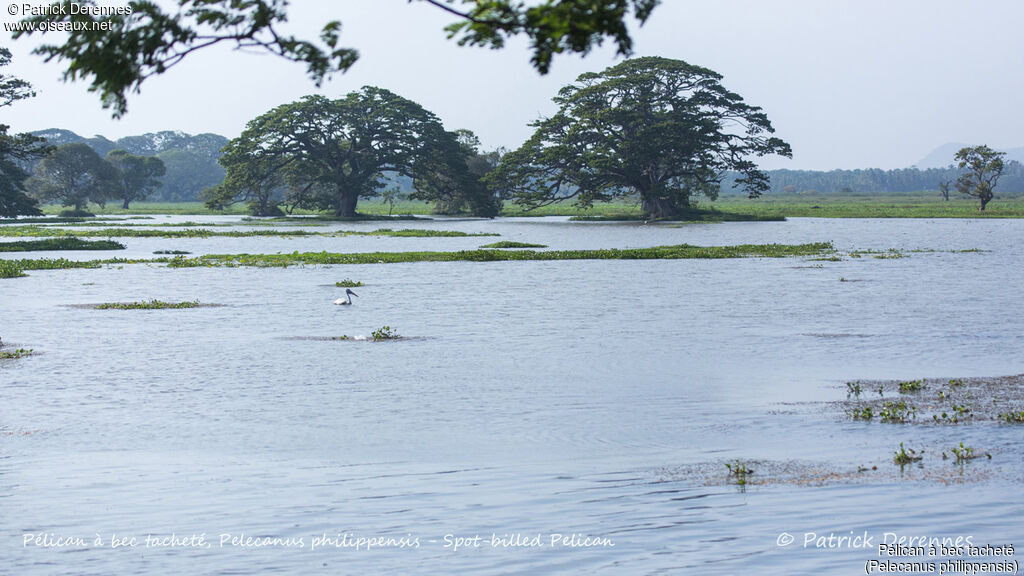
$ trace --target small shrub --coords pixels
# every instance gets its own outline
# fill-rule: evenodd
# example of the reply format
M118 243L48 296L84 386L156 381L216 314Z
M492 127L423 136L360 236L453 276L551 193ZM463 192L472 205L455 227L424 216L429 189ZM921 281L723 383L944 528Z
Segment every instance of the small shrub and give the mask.
M88 218L95 217L95 214L90 212L86 210L70 209L66 209L59 212L58 216L62 218Z
M361 287L365 285L360 281L355 281L350 279L346 279L341 281L335 282L335 287L344 287L348 288L355 287Z

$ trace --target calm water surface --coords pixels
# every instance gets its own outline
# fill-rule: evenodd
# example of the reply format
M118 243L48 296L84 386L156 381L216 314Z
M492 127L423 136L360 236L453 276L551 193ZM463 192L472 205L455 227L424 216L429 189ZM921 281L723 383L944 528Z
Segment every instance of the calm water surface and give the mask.
M816 262L799 259L425 263L271 269L169 269L157 266L31 272L28 278L0 281L0 338L41 354L0 366L0 574L576 574L861 573L878 549L803 547L805 534L930 536L972 536L974 544L1023 544L1021 485L1024 428L978 424L949 427L862 425L810 403L844 399L847 379L1005 375L1024 372L1024 319L1019 312L1024 274L1024 220L792 220L788 222L666 226L578 224L547 218L418 222L390 226L500 233L502 238L127 238L120 253L59 253L69 258L149 257L154 249L183 249L199 253L442 250L468 249L500 239L545 243L559 249L832 241L840 249L937 249L899 259ZM855 469L860 464L888 469L897 444L953 446L960 442L994 453L992 462L972 462L964 483L893 479L815 486L753 486L746 490L679 472L702 466L719 474L731 459L794 461ZM98 311L68 305L153 298L208 302L221 307L160 311ZM419 542L419 548L323 546L310 550L314 536L385 537ZM145 536L206 535L210 547L146 548ZM383 324L410 338L396 342L329 341L316 338L366 335ZM332 306L345 277L365 282L353 307ZM27 533L83 538L84 542L50 547L24 542ZM602 546L551 546L551 534L590 536ZM291 546L242 546L230 537L291 538ZM372 230L382 225L360 223L309 229ZM135 546L110 547L113 535L140 538ZM490 545L491 535L520 539L521 546ZM449 542L478 535L482 543L453 549ZM798 538L792 546L777 546L782 531Z

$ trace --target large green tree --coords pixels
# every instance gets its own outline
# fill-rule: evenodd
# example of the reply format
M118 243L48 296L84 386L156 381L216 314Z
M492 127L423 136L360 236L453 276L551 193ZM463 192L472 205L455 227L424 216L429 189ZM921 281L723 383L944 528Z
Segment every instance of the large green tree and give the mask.
M143 200L153 191L159 188L162 184L159 178L165 175L166 169L163 163L159 158L151 156L140 156L134 155L124 150L118 149L108 153L105 160L118 169L120 177L120 184L115 197L122 199L122 208L126 210L130 208L130 202Z
M45 201L59 201L65 206L73 206L76 211L84 211L90 201L103 205L108 199L120 197L120 175L117 168L102 158L90 147L84 143L71 143L57 147L38 164L32 178L26 183L35 197Z
M445 132L437 117L414 102L378 87L365 87L334 101L322 96L308 96L296 102L280 106L250 121L241 135L227 144L220 160L228 172L224 182L229 186L239 183L247 185L268 180L272 174L280 175L283 183L300 205L331 210L338 216L355 217L358 199L377 195L383 184L383 172L415 177L418 167Z
M984 211L987 204L994 198L994 189L1005 168L1004 159L1005 153L996 151L985 145L961 148L955 155L960 173L955 183L957 190L962 194L979 199L980 205L979 210Z
M536 133L519 149L506 155L488 180L523 206L534 207L573 197L582 206L619 197L639 195L644 212L654 218L672 217L690 206L690 198L699 193L714 199L728 170L739 174L735 182L754 198L768 189L768 178L750 158L773 154L791 156L790 146L772 135L774 131L766 115L720 84L721 76L713 71L672 59L649 57L624 61L599 73L585 73L553 99L560 106L557 114L533 123Z
M42 23L73 22L75 27L65 43L39 46L36 53L67 62L64 79L89 78L91 91L99 92L105 107L113 107L117 117L126 111L126 92L136 90L147 78L163 73L197 50L224 43L240 48L258 48L303 64L317 85L333 73L346 71L358 60L357 50L339 45L342 22L333 19L325 23L318 39L302 38L284 33L281 26L287 21L288 0L177 0L177 10L166 10L153 1L132 1L129 10L108 9L95 16L81 6L96 6L94 0L63 0L54 4L65 7L24 19L36 23L34 28L13 33L15 38L34 33ZM455 20L445 31L461 45L501 48L510 37L522 35L530 39L533 54L530 62L542 73L548 72L553 55L565 52L585 54L608 38L614 39L620 55L631 54L632 43L627 24L631 18L644 23L660 0L545 0L527 3L520 0L408 0L425 3L451 15Z
M202 196L207 207L219 210L237 202L246 201L250 213L256 216L278 216L284 214L279 206L286 184L286 174L290 172L289 166L280 166L270 157L265 157L256 150L233 146L227 146L228 153L222 156L222 162L227 168L224 180L219 184L203 190Z
M484 181L483 177L497 165L498 152L484 153L480 151L480 141L471 130L462 129L445 133L431 143L422 160L417 164L416 175L413 181L414 191L410 198L434 202L434 213L452 215L467 213L475 216L494 217L501 211L501 200Z
M10 135L8 125L0 124L0 217L15 217L19 215L41 215L36 201L26 194L25 181L29 176L25 169L28 164L47 153L49 149L43 139L27 134ZM27 81L0 72L0 109L6 108L20 100L34 96L31 86ZM11 63L11 54L8 49L0 47L0 69Z

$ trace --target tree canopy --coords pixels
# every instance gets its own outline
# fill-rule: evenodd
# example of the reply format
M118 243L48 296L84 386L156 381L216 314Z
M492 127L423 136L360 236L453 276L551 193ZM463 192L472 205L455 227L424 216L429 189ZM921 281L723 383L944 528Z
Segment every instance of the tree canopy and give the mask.
M108 153L105 160L118 169L120 177L120 184L115 197L123 199L122 208L128 210L131 202L145 199L150 193L161 186L159 178L165 175L166 169L163 163L159 158L151 156L138 156L119 149Z
M137 90L147 78L164 73L194 52L221 43L264 50L304 65L317 86L334 73L344 72L358 60L357 49L340 46L341 22L333 19L325 23L317 40L285 34L281 29L287 18L289 0L177 0L177 10L172 12L153 2L132 2L128 7L87 10L50 10L24 19L36 25L13 33L15 38L33 34L42 25L60 22L76 24L66 43L38 46L36 53L67 63L65 80L90 79L90 91L98 92L105 107L112 107L116 117L125 114L127 91ZM565 52L585 54L608 38L613 39L621 56L632 53L632 42L627 25L630 17L643 24L661 0L546 0L530 4L517 0L408 0L425 3L453 16L457 20L444 30L461 45L501 48L510 37L522 35L529 38L533 54L530 61L539 72L548 73L554 55ZM95 0L62 0L58 5L96 6Z
M471 130L460 129L453 132L447 132L431 142L417 166L416 175L413 181L414 191L410 198L434 202L434 213L453 215L465 212L475 216L494 217L501 211L501 200L489 188L483 179L486 174L496 166L500 152L481 153L479 140Z
M619 197L639 195L644 211L653 218L671 217L690 207L690 198L699 193L715 199L727 170L739 174L734 182L754 198L769 188L768 178L750 158L773 154L791 156L790 145L771 135L774 130L765 114L719 84L722 76L708 69L665 58L648 57L624 61L599 73L585 73L553 98L560 108L554 116L533 122L536 132L520 149L506 155L497 169L488 178L491 183L524 206L535 207L572 197L582 206Z
M321 96L308 96L296 102L280 106L250 121L241 135L227 144L220 161L227 171L224 183L214 195L221 204L232 198L265 195L282 186L287 188L290 204L332 210L337 216L354 217L358 199L378 195L386 173L421 179L426 169L440 170L449 165L438 160L437 150L446 148L449 137L437 117L414 102L381 88L365 87L335 101Z
M59 146L43 159L37 166L34 174L27 184L32 193L39 199L47 201L58 200L65 206L73 206L76 211L84 211L90 201L103 205L110 197L118 197L120 186L120 175L118 169L98 155L91 147L83 143L72 143Z
M958 161L958 167L961 172L955 183L957 190L962 194L979 199L980 203L979 211L983 211L994 196L994 189L1005 168L1003 157L1006 153L994 151L986 145L961 148L956 154L954 159Z
M27 195L24 183L28 176L25 167L49 151L43 139L27 134L10 135L8 126L0 123L0 217L15 217L19 215L41 215L36 200ZM0 72L0 108L6 108L18 101L35 95L29 83L23 80ZM0 69L11 63L11 52L7 49L0 46Z

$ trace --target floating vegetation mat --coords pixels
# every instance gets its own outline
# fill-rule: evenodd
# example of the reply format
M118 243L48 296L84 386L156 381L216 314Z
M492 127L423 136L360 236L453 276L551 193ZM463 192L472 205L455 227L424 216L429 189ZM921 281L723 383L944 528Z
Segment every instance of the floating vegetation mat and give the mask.
M932 483L953 484L980 482L996 477L1006 478L1013 475L995 460L983 456L978 461L967 463L959 462L946 451L947 458L943 460L941 448L925 452L928 458L902 466L894 462L891 455L881 457L875 462L842 466L833 463L792 460L765 460L761 459L717 461L657 468L651 472L655 482L679 482L699 486L731 486L742 491L752 487L785 486L825 486L907 481L919 481Z
M204 267L227 266L284 267L298 265L370 264L383 263L467 261L479 262L519 260L597 260L604 259L627 260L654 259L712 259L766 257L775 258L823 254L834 250L832 243L811 243L796 245L768 244L701 247L686 244L651 248L551 251L518 250L512 251L485 249L450 252L383 252L361 253L296 252L288 254L239 254L205 255L193 258L174 257L169 263L169 267Z
M546 248L547 245L542 244L518 242L514 241L501 241L484 245L480 247L481 249L496 248Z
M946 425L974 422L1013 424L1024 424L1024 375L987 378L937 378L901 381L855 381L846 383L848 399L828 404L831 411L844 414L846 418L861 421L895 424Z
M0 361L9 360L13 360L35 355L37 354L31 349L6 347L8 348L0 349Z
M72 236L70 237L54 238L26 241L0 242L0 252L54 251L61 250L122 250L126 247L121 243L110 240L89 241Z
M93 304L71 305L74 307L101 310L149 310L180 309L206 307L216 307L221 305L215 304L202 304L198 301L168 302L154 299L149 301L119 302Z

